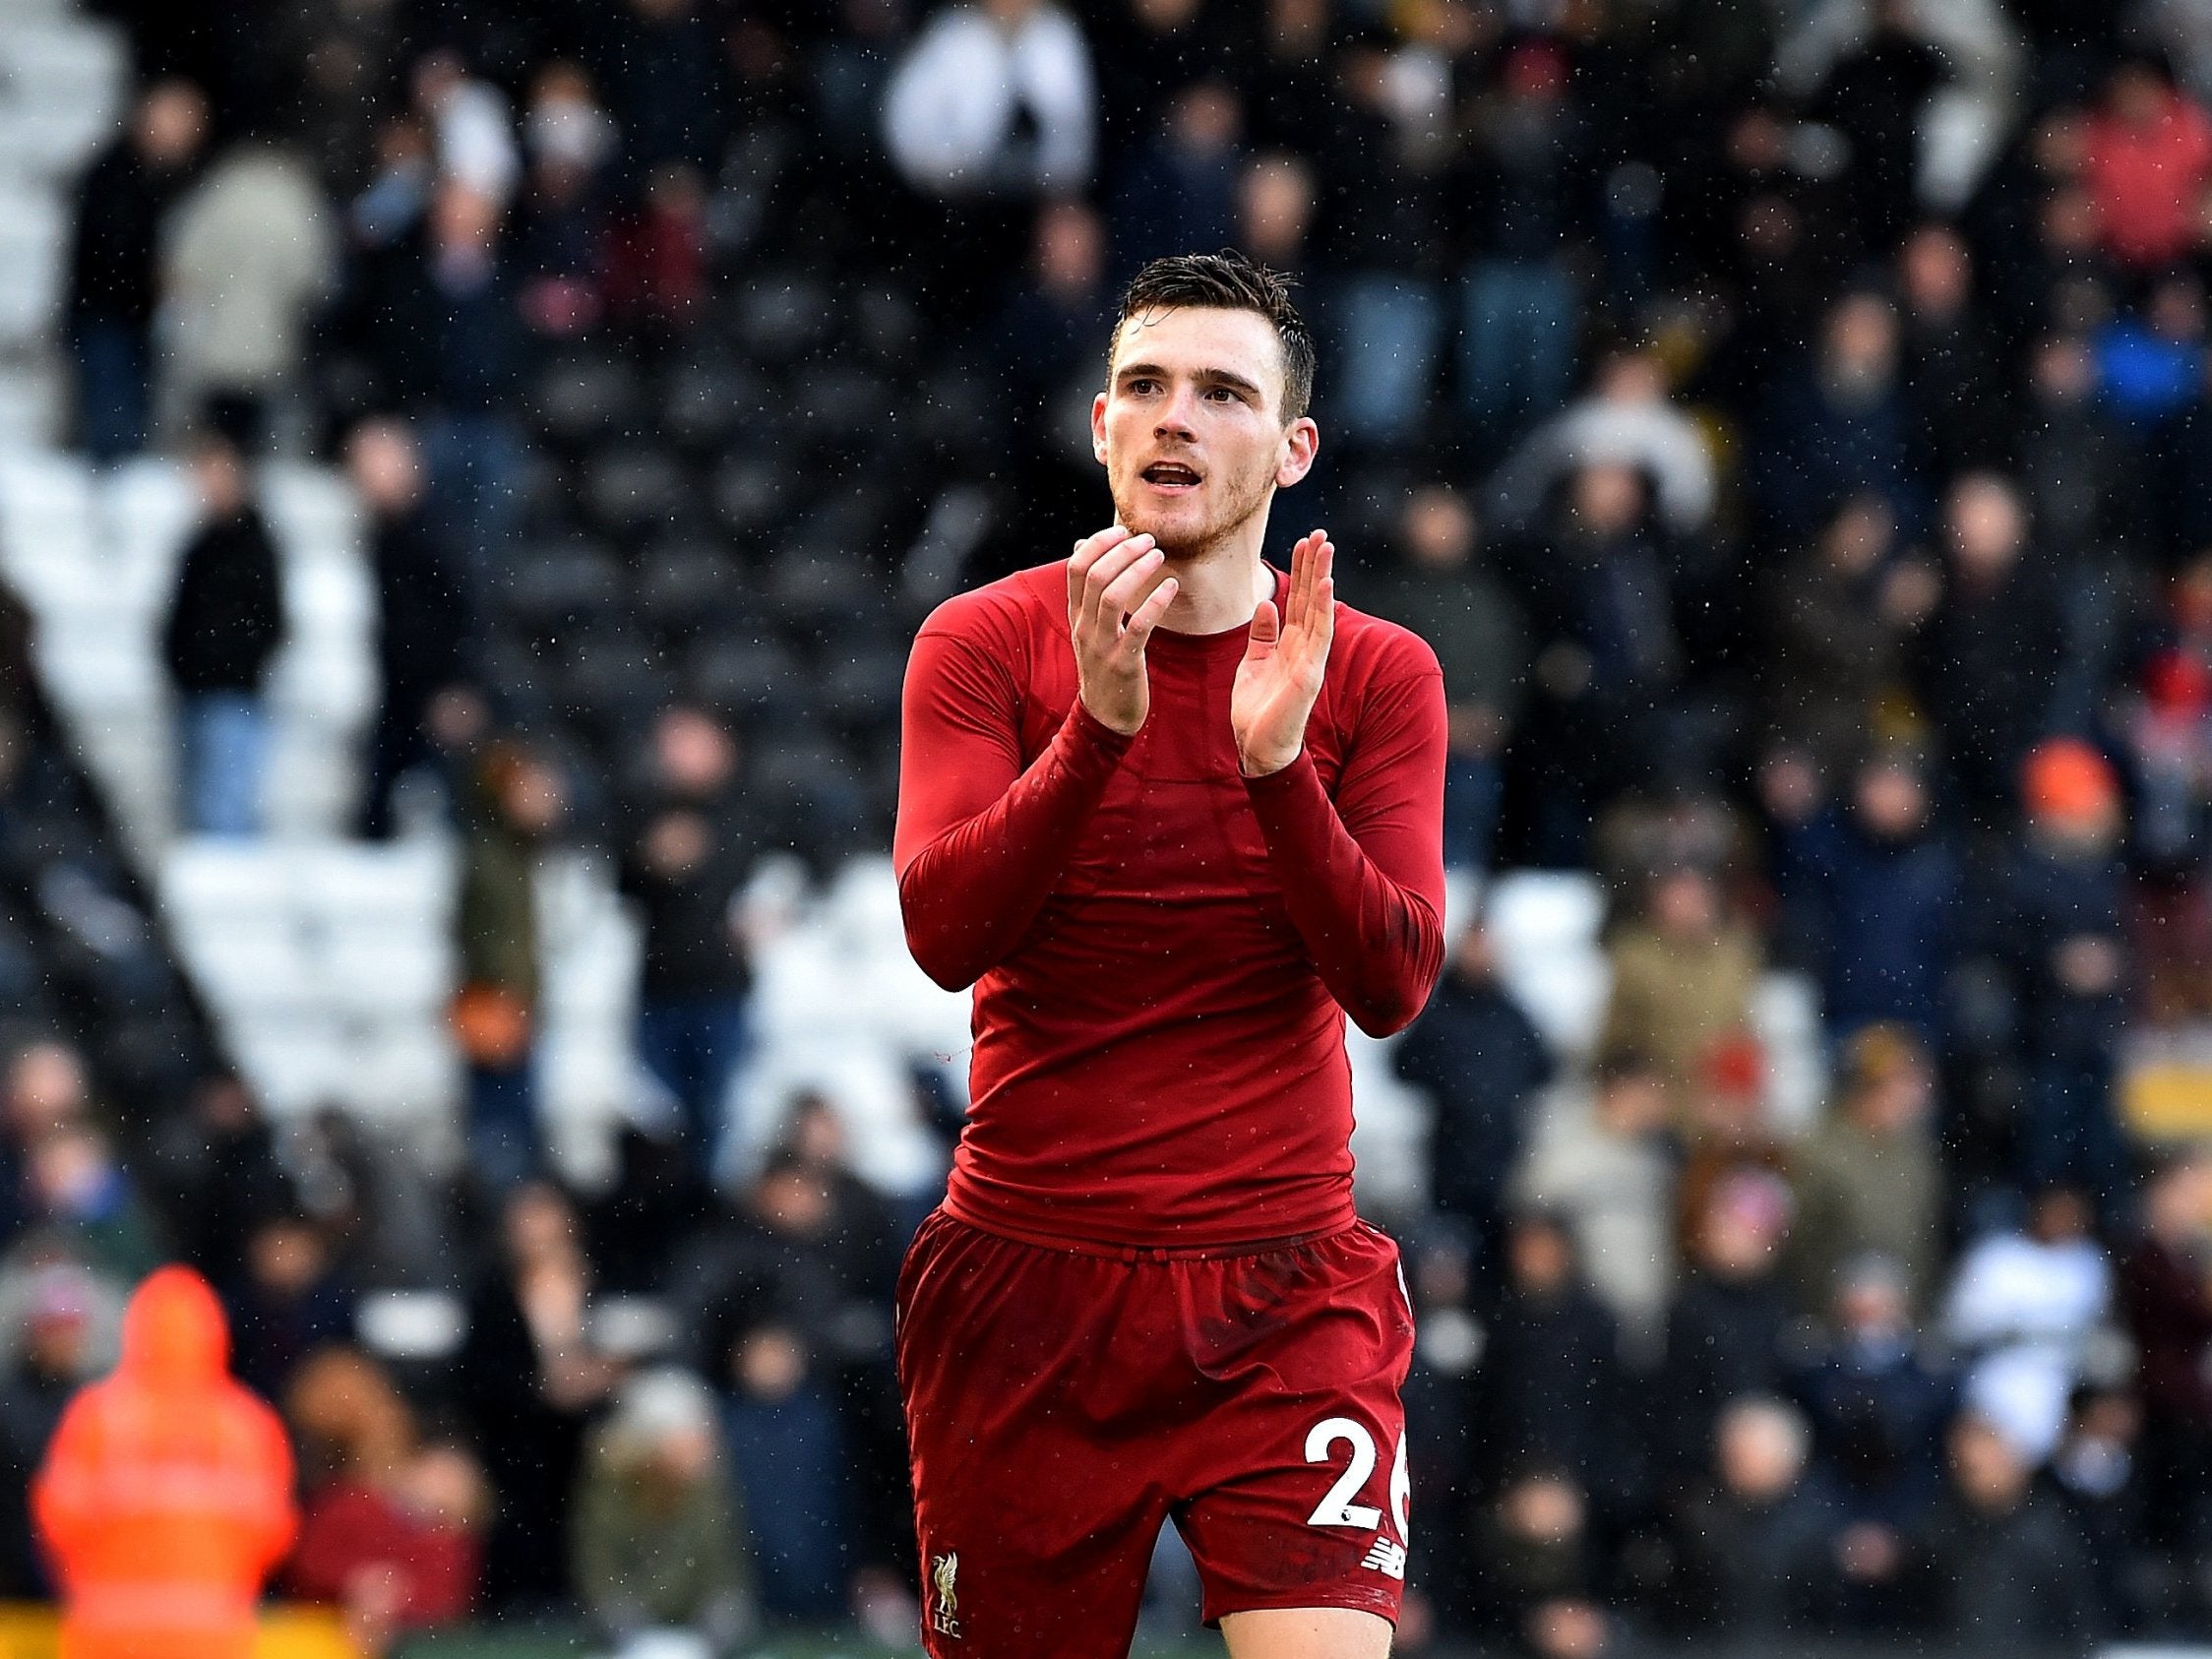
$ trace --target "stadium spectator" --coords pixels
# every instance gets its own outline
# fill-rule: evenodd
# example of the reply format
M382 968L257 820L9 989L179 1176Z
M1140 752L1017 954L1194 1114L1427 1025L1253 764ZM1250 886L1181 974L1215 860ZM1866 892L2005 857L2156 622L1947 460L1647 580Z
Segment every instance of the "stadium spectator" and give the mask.
M81 1122L98 1110L85 1056L79 1046L58 1035L41 1034L20 1043L11 1055L1 1104L10 1136L19 1143L27 1142L54 1128Z
M1786 1185L1793 1169L1793 1147L1779 1136L1766 1108L1767 1072L1765 1051L1754 1036L1742 1032L1716 1044L1696 1081L1680 1133L1683 1154L1677 1184L1677 1208L1685 1247L1697 1230L1711 1196L1743 1175L1780 1178ZM1786 1257L1778 1265L1778 1281L1786 1288Z
M1270 152L1258 154L1247 166L1240 184L1237 244L1292 281L1302 281L1310 257L1310 242L1319 206L1316 170L1306 157L1293 152Z
M2196 244L2201 191L2212 178L2212 119L2150 59L2139 57L2120 61L2106 80L2103 100L2091 121L2086 138L2085 176L2094 197L2102 242L2115 259L2135 270L2154 271L2185 255Z
M1911 423L1909 441L1924 473L1942 479L1969 470L2005 465L2012 457L2013 441L2004 369L1997 342L1978 303L1972 251L1961 233L1945 224L1930 223L1916 227L1899 249L1900 338L1905 399Z
M1508 565L1525 593L1535 649L1529 707L1508 764L1527 768L1528 862L1572 868L1589 862L1589 833L1597 810L1623 783L1646 781L1656 758L1667 750L1660 729L1683 666L1668 561L1648 530L1648 493L1641 475L1621 463L1584 466L1567 480L1545 537L1515 552Z
M54 1037L41 1037L20 1044L11 1055L0 1094L0 1239L14 1239L23 1229L31 1209L27 1189L27 1159L31 1146L53 1130L81 1125L91 1110L90 1084L82 1055L72 1044Z
M842 1548L850 1513L845 1487L846 1456L834 1406L794 1329L773 1323L755 1326L738 1336L725 1353L724 1422L739 1487L755 1494L777 1494L777 1522L755 1537L763 1610L775 1617L818 1620L835 1617L846 1606Z
M468 829L456 921L460 983L452 1011L455 1030L467 1066L467 1133L472 1177L485 1191L500 1196L536 1172L543 1153L535 1067L540 973L533 881L539 848L558 823L565 807L562 779L550 764L520 742L502 739L481 754L470 797L461 804Z
M2143 1410L2135 1395L2124 1386L2086 1385L2074 1391L2066 1431L2049 1466L2055 1493L2084 1543L2099 1596L2097 1625L2107 1630L2134 1630L2165 1615L2175 1600L2173 1566L2178 1554L2166 1547L2167 1525L2150 1525L2153 1478L2142 1447ZM2189 1537L2190 1506L2183 1503L2160 1520L2180 1523L2181 1536Z
M1100 214L1078 201L1049 203L1038 212L1028 269L1007 302L993 343L1014 388L1034 398L1039 415L1049 415L1073 379L1080 379L1087 399L1096 368L1096 343L1110 327L1113 306L1107 275L1106 228ZM1058 448L1045 435L1050 420L1039 422L1040 450Z
M41 1462L68 1401L98 1370L96 1307L103 1290L96 1279L81 1267L54 1260L36 1269L21 1307L22 1329L11 1346L15 1354L0 1384L0 1466L7 1496L0 1512L0 1593L16 1600L50 1600L55 1588L35 1538L28 1498L31 1478Z
M1590 228L1595 164L1592 111L1574 82L1573 65L1560 41L1531 35L1506 52L1468 122L1458 194L1473 205L1469 243L1477 251L1462 273L1457 391L1461 412L1494 455L1566 400L1579 347L1578 293L1567 253Z
M2208 826L2208 736L2212 736L2212 678L2205 646L2212 642L2212 559L2201 555L2185 560L2143 619L2150 645L2130 676L2116 723L2120 766L2128 780L2132 821L2128 862L2132 876L2133 943L2139 957L2143 1015L2155 1027L2168 1027L2205 1010L2206 965L2212 964L2212 914L2207 914L2201 870Z
M1846 1046L1838 1098L1825 1121L1793 1154L1792 1182L1797 1201L1789 1248L1789 1266L1802 1312L1824 1311L1839 1289L1846 1264L1872 1251L1887 1259L1900 1276L1907 1311L1925 1308L1931 1301L1939 1269L1943 1209L1943 1173L1932 1125L1935 1079L1929 1053L1908 1027L1875 1024L1858 1031Z
M2092 337L2099 391L2114 414L2138 429L2155 429L2171 421L2195 399L2207 364L2205 299L2202 283L2194 277L2177 275L2160 277L2139 310L2121 311Z
M1992 1232L1964 1252L1946 1295L1942 1317L1943 1333L1969 1358L1963 1388L1968 1408L2003 1434L2033 1468L2051 1454L2062 1430L2067 1400L2082 1372L2085 1347L2108 1314L2113 1278L2106 1252L2090 1234L2090 1211L2080 1192L2055 1187L2035 1196L2023 1230Z
M1670 1099L1664 1074L1646 1057L1620 1050L1597 1063L1586 1107L1560 1102L1545 1114L1511 1188L1514 1201L1558 1216L1569 1230L1592 1291L1619 1322L1626 1355L1641 1366L1656 1358L1673 1290L1676 1261L1676 1160L1669 1141Z
M98 157L78 187L66 296L68 338L76 372L77 423L84 450L94 461L113 461L142 450L150 428L154 337L162 283L158 249L168 213L189 182L209 125L206 100L197 88L180 80L162 80L140 93L126 134Z
M893 160L913 183L952 197L1001 192L1040 194L1081 187L1091 171L1096 123L1090 57L1081 31L1070 15L1043 0L993 0L992 4L954 7L940 15L919 34L891 80L885 107L885 135Z
M1674 1559L1666 1589L1663 1622L1671 1630L1728 1642L1776 1642L1822 1627L1833 1614L1832 1539L1838 1528L1837 1514L1809 1471L1810 1435L1804 1417L1781 1399L1752 1396L1732 1402L1719 1420L1712 1474L1676 1505L1668 1531Z
M2087 112L2081 102L2059 99L2022 123L1999 152L1986 183L1985 199L1957 220L1976 252L1990 314L2008 357L2025 341L2080 323L2062 321L2057 301L2060 288L2084 276L2099 282L2109 273L2099 250L2095 203L2081 180L2086 151Z
M471 615L482 615L497 584L509 575L511 546L519 527L519 483L524 467L522 440L511 406L522 383L528 345L518 294L518 272L499 198L465 182L448 178L428 191L419 231L398 242L383 267L366 325L389 397L416 421L415 431L429 467L429 509L435 523L457 548Z
M1325 272L1324 298L1338 343L1332 400L1349 443L1379 450L1415 439L1438 370L1445 325L1451 242L1435 228L1448 220L1449 184L1444 114L1450 88L1435 74L1422 74L1419 50L1372 39L1352 43L1337 58L1337 85L1327 100L1332 136L1319 155L1325 214L1312 249ZM1518 360L1505 347L1496 365L1509 373Z
M186 1268L169 1266L151 1275L134 1295L126 1320L122 1360L114 1374L77 1393L65 1410L32 1488L32 1510L62 1593L64 1650L92 1659L157 1652L180 1659L244 1659L254 1645L256 1598L294 1537L293 1459L277 1416L225 1373L227 1336L219 1304L205 1282Z
M2212 1234L2212 1199L2207 1167L2200 1157L2184 1151L2155 1172L2144 1188L2140 1235L2119 1269L2117 1301L2136 1352L2146 1519L2156 1519L2158 1543L2198 1547L2212 1534L2212 1514L2205 1503L2205 1474L2212 1461L2212 1293L2202 1263Z
M1825 1340L1795 1382L1812 1426L1817 1463L1841 1522L1854 1529L1856 1550L1864 1556L1894 1553L1905 1531L1923 1520L1937 1494L1941 1434L1954 1409L1954 1381L1940 1364L1923 1356L1912 1319L1905 1276L1895 1260L1870 1253L1847 1264L1836 1279Z
M286 1138L287 1163L296 1171L301 1203L327 1241L337 1280L357 1287L444 1287L456 1283L453 1230L443 1173L430 1171L404 1136L383 1131L335 1105L327 1105L291 1126Z
M430 764L429 706L437 694L461 678L466 643L475 630L468 606L471 593L451 549L425 514L427 479L419 448L405 425L382 419L363 422L347 437L347 473L371 520L369 554L376 584L378 625L377 655L380 701L371 735L360 829L369 839L387 839L395 830L394 796L402 777Z
M2099 1631L2097 1594L2084 1545L2059 1506L2031 1484L2035 1464L1997 1425L1970 1413L1956 1423L1949 1434L1950 1492L1917 1544L1915 1567L1924 1572L1933 1634L1976 1651L2076 1651Z
M829 1233L842 1246L851 1300L839 1317L845 1328L840 1385L844 1428L855 1458L849 1477L856 1518L853 1532L860 1563L854 1574L856 1607L868 1604L870 1583L909 1581L910 1497L903 1474L904 1424L895 1399L895 1378L881 1349L903 1243L920 1221L912 1201L888 1200L852 1172L850 1140L840 1115L828 1096L807 1091L794 1099L779 1149L827 1188L832 1219Z
M722 1466L712 1396L690 1373L664 1369L637 1375L622 1385L585 1460L577 1497L572 1548L579 1595L596 1627L624 1643L648 1629L685 1629L704 1637L715 1652L729 1652L755 1620L741 1541L742 1516Z
M1863 747L1870 718L1902 679L1903 608L1910 603L1917 567L1897 561L1897 523L1887 501L1870 492L1849 498L1809 544L1761 582L1751 620L1760 644L1760 704L1765 727L1775 748L1803 756L1817 782L1836 783L1847 777Z
M1694 271L1742 310L1742 323L1730 338L1719 341L1715 372L1730 406L1763 395L1770 377L1812 338L1814 320L1832 294L1836 252L1815 239L1810 228L1844 212L1833 187L1811 180L1795 147L1802 130L1792 109L1773 99L1747 96L1717 125L1717 153L1695 154L1695 184L1669 206L1669 216L1680 225L1676 238Z
M668 168L710 177L721 163L734 101L726 90L726 51L717 39L713 23L693 0L629 0L625 6L610 8L598 19L589 43L589 61L620 140L619 160L624 182L634 191Z
M712 1242L704 1312L695 1322L714 1373L727 1380L726 1430L738 1479L754 1495L772 1488L785 1496L777 1527L755 1540L764 1609L773 1615L822 1618L841 1612L855 1570L902 1560L908 1523L897 1496L888 1497L853 1454L864 1450L877 1460L903 1444L891 1355L891 1294L897 1247L886 1208L840 1166L836 1136L825 1133L819 1109L803 1104L794 1117L804 1135L773 1151L749 1192L740 1223Z
M616 1139L614 1182L586 1205L588 1255L604 1287L612 1294L652 1294L666 1289L687 1252L712 1224L721 1209L717 1196L700 1174L692 1150L672 1126L626 1125Z
M1670 401L1666 369L1650 351L1621 351L1602 364L1591 390L1531 435L1492 476L1485 492L1504 531L1522 533L1541 517L1543 505L1560 479L1578 467L1603 463L1630 465L1651 479L1656 507L1673 534L1692 536L1705 527L1714 510L1717 482L1708 443L1691 417Z
M192 457L203 519L185 547L163 633L163 654L179 703L180 822L193 834L252 836L262 830L269 736L267 677L286 632L284 588L276 549L254 496L246 461L232 435L213 429L197 438Z
M580 1249L574 1210L557 1189L527 1182L510 1193L501 1211L499 1257L483 1268L468 1292L466 1336L454 1365L458 1398L499 1504L485 1545L483 1595L489 1608L543 1612L563 1604L571 1591L564 1536L588 1420L614 1387L619 1368L590 1340L590 1269Z
M348 1338L353 1327L354 1294L333 1262L330 1242L305 1214L279 1211L260 1219L246 1238L244 1273L222 1288L234 1336L235 1369L239 1379L268 1399L282 1399L299 1365L320 1347Z
M2123 915L2125 875L2117 852L2121 827L2119 781L2102 754L2078 739L2052 739L2029 753L2022 777L2027 832L2002 871L1993 908L1994 954L2009 976L2027 1071L2017 1157L2019 1184L2030 1189L2061 1182L2090 1192L2104 1212L2113 1215L2130 1181L2129 1150L2115 1114L2117 1048L2130 973Z
M700 1175L710 1180L725 1144L725 1107L749 1045L747 998L751 983L750 956L739 901L761 838L738 785L738 741L722 722L702 708L674 704L654 720L619 878L622 891L637 907L645 930L638 1043L641 1058L676 1103L689 1157Z
M1312 146L1310 112L1328 98L1332 18L1326 0L1268 0L1258 30L1258 54L1248 73L1254 85L1253 117L1256 140L1266 147L1297 152Z
M1020 457L1017 504L1006 541L1026 550L1094 497L1096 464L1088 444L1087 409L1100 378L1097 342L1109 334L1115 306L1108 271L1108 232L1104 215L1084 201L1047 202L1036 214L1027 265L1001 297L986 350L1008 390L1032 415L1008 435L1014 454ZM994 561L992 570L1012 569L1025 553Z
M1893 246L1914 213L1927 108L1932 95L1951 78L1953 68L1931 41L1919 9L1908 0L1880 0L1860 12L1873 27L1835 61L1812 104L1812 113L1839 129L1850 147L1849 198L1857 242L1873 254L1884 254Z
M1447 867L1482 870L1490 866L1504 779L1504 752L1522 699L1529 652L1522 608L1483 559L1481 520L1460 492L1438 483L1413 490L1401 511L1393 539L1397 562L1388 576L1376 582L1367 604L1377 613L1412 629L1435 648L1444 673L1450 730L1446 764L1444 854Z
M1426 1090L1431 1103L1428 1168L1431 1206L1466 1230L1465 1245L1480 1257L1494 1249L1506 1182L1521 1155L1540 1096L1555 1075L1555 1063L1540 1033L1498 978L1495 947L1478 920L1461 933L1448 968L1420 1018L1392 1052L1396 1074Z
M173 428L194 410L220 407L242 443L278 442L296 448L304 427L302 406L311 313L334 290L337 278L336 237L322 190L302 159L283 147L246 142L214 160L190 193L176 203L163 242L164 423Z
M1191 82L1173 94L1162 107L1156 130L1118 167L1109 207L1113 276L1122 283L1148 260L1170 253L1227 245L1234 237L1239 180L1244 163L1242 103L1234 87L1224 80L1209 78Z
M1934 823L1925 767L1908 748L1879 749L1857 768L1846 806L1824 805L1816 783L1785 788L1787 775L1771 770L1766 774L1767 805L1782 827L1776 880L1783 902L1794 907L1809 933L1812 959L1820 980L1829 1041L1839 1044L1873 1022L1895 1021L1915 1029L1931 1046L1941 1045L1947 1033L1947 973L1958 951L1965 901L1963 862L1947 834Z
M290 1205L295 1199L291 1179L277 1159L275 1137L246 1081L233 1070L221 1067L195 1080L182 1110L156 1131L147 1158L158 1175L149 1195L160 1210L164 1231L186 1262L215 1284L231 1283L245 1268L247 1235L260 1217Z
M2198 498L2181 478L2173 478L2171 503L2144 501L2140 494L2144 477L2186 447L2181 430L2190 420L2184 411L2150 457L2138 457L2122 442L2104 400L2098 397L2096 364L2090 343L2074 335L2051 335L2030 349L2027 366L2029 403L2020 441L2018 473L2042 540L2060 561L2080 559L2150 538L2161 516L2183 519ZM2199 419L2193 429L2200 444L2204 427Z
M2045 727L2066 649L2062 620L2042 562L2030 551L2028 522L2017 486L2006 476L1986 472L1967 475L1951 487L1944 504L1946 566L1941 594L1911 645L1913 681L1941 739L1949 768L1975 818L1986 823L2011 807L2020 764Z
M520 166L509 107L503 94L488 81L471 73L460 54L447 48L427 52L413 64L408 79L413 107L431 135L437 177L457 183L502 205L516 186Z
M1090 50L1076 20L1051 0L992 0L952 6L936 14L909 44L886 87L882 130L890 161L903 180L945 215L946 248L926 269L935 296L956 308L971 307L982 297L971 262L982 271L1003 270L1018 245L1021 206L1081 188L1090 180L1098 139L1099 110Z
M1408 1482L1430 1495L1441 1513L1468 1514L1478 1486L1496 1473L1477 1439L1456 1434L1450 1427L1462 1421L1480 1382L1478 1369L1489 1350L1489 1329L1471 1306L1479 1293L1494 1299L1488 1284L1474 1277L1470 1251L1446 1230L1410 1229L1404 1250L1409 1297L1420 1331L1405 1383ZM1418 1628L1428 1629L1436 1602L1464 1601L1471 1564L1449 1539L1442 1552L1425 1547L1409 1550L1409 1581L1422 1587L1421 1605L1412 1617Z
M1534 1463L1515 1472L1480 1513L1471 1540L1482 1568L1466 1624L1470 1633L1541 1659L1588 1658L1609 1650L1618 1632L1597 1599L1597 1565L1586 1497L1569 1473L1554 1464Z
M1843 296L1827 313L1820 326L1817 347L1775 378L1757 425L1759 449L1750 459L1751 480L1757 504L1777 531L1790 539L1803 540L1855 495L1878 495L1899 522L1915 529L1926 520L1927 498L1908 447L1910 424L1901 377L1899 328L1894 306L1877 292L1864 291Z
M1236 54L1243 41L1227 8L1210 0L1110 0L1087 17L1100 88L1100 120L1108 172L1112 171L1155 130L1162 106L1190 83L1237 69Z
M481 1472L466 1451L450 1444L422 1444L407 1403L374 1363L348 1347L328 1347L305 1362L292 1379L285 1394L285 1412L298 1436L306 1489L299 1538L284 1570L284 1588L295 1598L340 1607L349 1636L368 1654L382 1655L401 1634L454 1623L466 1615L473 1600L479 1572L479 1535L489 1498Z
M519 309L525 324L538 336L564 340L589 333L604 317L602 230L609 208L609 161L621 136L612 118L594 97L590 82L579 65L557 60L538 71L523 127L529 171L517 215L515 258Z
M698 172L686 165L665 163L649 173L628 208L615 216L607 243L603 287L609 316L642 354L663 353L679 347L686 332L700 321L707 295L707 189Z
M1478 1490L1501 1492L1514 1469L1541 1462L1569 1472L1582 1494L1617 1517L1625 1512L1636 1489L1635 1446L1625 1420L1630 1390L1614 1322L1580 1275L1571 1235L1559 1218L1534 1210L1514 1217L1505 1239L1505 1292L1488 1319L1488 1335L1469 1398L1470 1415L1488 1427L1474 1454Z
M1655 1450L1664 1471L1678 1482L1704 1465L1721 1412L1739 1396L1782 1394L1788 1382L1784 1334L1790 1319L1777 1279L1776 1259L1789 1223L1789 1191L1780 1178L1764 1170L1743 1169L1716 1184L1691 1221L1687 1266L1668 1321L1663 1369L1656 1393Z
M30 1145L26 1162L26 1223L100 1272L123 1283L134 1283L159 1262L152 1220L107 1138L86 1122L66 1122L46 1130Z
M1650 1056L1667 1076L1679 1122L1689 1125L1720 1045L1750 1028L1752 995L1761 965L1757 939L1749 926L1729 913L1722 890L1713 875L1692 865L1653 872L1643 885L1636 919L1618 933L1610 945L1611 992L1599 1044L1600 1054L1630 1052Z

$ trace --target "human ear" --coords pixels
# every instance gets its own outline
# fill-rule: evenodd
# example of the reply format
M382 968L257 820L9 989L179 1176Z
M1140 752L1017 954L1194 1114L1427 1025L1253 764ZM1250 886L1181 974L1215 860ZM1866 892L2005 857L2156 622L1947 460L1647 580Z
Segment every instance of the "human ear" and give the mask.
M1274 477L1278 487L1287 488L1301 481L1310 471L1318 453L1319 438L1318 427L1312 417L1302 416L1290 424L1285 433L1283 456Z

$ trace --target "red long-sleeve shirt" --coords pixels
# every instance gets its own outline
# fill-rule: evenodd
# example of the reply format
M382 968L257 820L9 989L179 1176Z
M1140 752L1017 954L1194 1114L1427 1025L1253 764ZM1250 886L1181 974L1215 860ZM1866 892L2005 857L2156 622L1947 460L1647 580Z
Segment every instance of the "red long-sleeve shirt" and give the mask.
M975 985L970 1107L946 1204L959 1219L1021 1239L1127 1246L1216 1247L1321 1233L1351 1221L1351 1092L1342 1018L1378 1035L1400 1028L1420 1011L1442 966L1444 696L1436 655L1416 635L1339 603L1326 676L1298 760L1262 779L1241 775L1230 723L1230 690L1249 631L1196 637L1156 630L1146 647L1151 709L1134 739L1114 734L1079 706L1062 564L1032 568L945 603L922 627L908 666L895 863L909 947L926 972L950 989Z

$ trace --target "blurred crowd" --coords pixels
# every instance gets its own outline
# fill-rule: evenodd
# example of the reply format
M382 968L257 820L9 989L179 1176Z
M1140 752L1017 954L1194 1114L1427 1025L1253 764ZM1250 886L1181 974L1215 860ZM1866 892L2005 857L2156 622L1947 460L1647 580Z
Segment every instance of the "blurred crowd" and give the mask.
M272 1132L235 1076L88 1049L87 1006L188 1007L152 947L77 952L131 987L36 1006L38 972L97 897L135 918L126 878L14 849L38 725L0 710L1 970L22 935L26 1017L0 1086L0 1442L25 1475L71 1385L105 1363L127 1286L174 1253L222 1292L243 1379L280 1406L299 1449L306 1518L281 1585L339 1603L371 1638L475 1612L584 1610L610 1631L685 1623L729 1643L766 1618L910 1628L914 1574L890 1348L890 1294L912 1211L850 1175L834 1100L802 1100L765 1162L718 1160L746 1039L751 939L736 895L769 853L823 872L888 844L904 643L946 593L1059 553L1108 514L1083 430L1121 282L1149 256L1235 244L1292 276L1321 340L1321 462L1273 529L1331 528L1347 601L1411 624L1439 650L1451 708L1446 855L1471 877L1526 867L1587 872L1606 893L1607 1003L1586 1045L1515 1003L1479 915L1392 1064L1434 1103L1425 1203L1397 1214L1423 1331L1410 1394L1419 1518L1405 1646L1456 1640L1571 1659L1671 1639L1939 1638L2017 1648L2212 1628L2212 1174L2186 1102L2155 1145L2130 1127L2126 1080L2212 1016L2212 10L2195 0L382 0L192 8L114 0L142 77L128 130L81 180L65 311L79 445L102 464L153 447L190 456L204 503L167 631L191 829L254 834L282 566L254 503L256 455L314 454L345 464L370 515L382 677L360 833L446 822L466 846L454 1026L467 1059L467 1168L457 1191L336 1116ZM533 1081L540 968L531 872L557 841L609 849L645 937L638 1044L674 1127L626 1133L610 1192L574 1195L550 1179ZM450 1357L356 1340L364 1291L448 1287L466 1310ZM1811 986L1823 1098L1783 1111L1769 991ZM8 1593L45 1582L21 1517L0 1541Z

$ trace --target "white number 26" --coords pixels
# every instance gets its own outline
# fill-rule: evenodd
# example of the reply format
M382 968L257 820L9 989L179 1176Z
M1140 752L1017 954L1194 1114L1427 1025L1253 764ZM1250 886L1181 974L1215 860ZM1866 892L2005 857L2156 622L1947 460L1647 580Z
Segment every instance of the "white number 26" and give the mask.
M1374 1438L1364 1424L1347 1417L1332 1417L1316 1424L1305 1441L1305 1459L1310 1463L1329 1462L1331 1450L1338 1443L1348 1444L1352 1451L1348 1463L1308 1518L1309 1525L1349 1527L1364 1530L1379 1528L1382 1518L1380 1508L1351 1502L1374 1472L1379 1457ZM1410 1494L1405 1440L1401 1434L1390 1488L1390 1499L1401 1540L1408 1532Z

